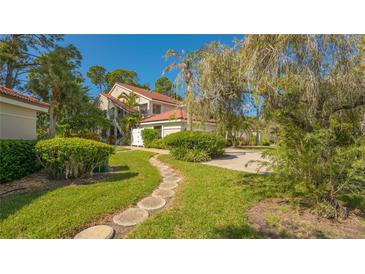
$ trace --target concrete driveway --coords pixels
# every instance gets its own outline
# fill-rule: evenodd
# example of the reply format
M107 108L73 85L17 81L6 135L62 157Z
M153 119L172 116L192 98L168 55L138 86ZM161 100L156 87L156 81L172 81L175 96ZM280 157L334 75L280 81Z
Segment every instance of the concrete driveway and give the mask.
M235 170L256 173L258 168L260 167L260 163L250 163L246 168L245 166L249 161L256 160L268 161L268 159L262 158L262 153L258 151L247 150L234 148L227 148L223 156L204 163L203 164L215 166ZM260 170L260 173L266 173L270 171L265 167Z

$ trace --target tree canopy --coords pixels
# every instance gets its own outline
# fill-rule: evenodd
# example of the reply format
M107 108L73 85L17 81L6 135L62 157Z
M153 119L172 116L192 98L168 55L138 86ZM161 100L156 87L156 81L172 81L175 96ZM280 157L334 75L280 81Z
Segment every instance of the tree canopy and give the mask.
M99 90L99 92L104 92L111 89L115 83L119 82L132 85L139 87L148 89L150 84L141 84L138 76L137 72L120 68L114 70L109 72L103 67L99 65L95 65L90 67L87 73L87 78L88 76L90 80Z
M44 52L55 47L57 42L63 39L63 35L53 35L31 34L13 34L9 35L0 35L0 85L3 85L9 88L16 88L20 89L24 86L26 74L37 65L36 59Z

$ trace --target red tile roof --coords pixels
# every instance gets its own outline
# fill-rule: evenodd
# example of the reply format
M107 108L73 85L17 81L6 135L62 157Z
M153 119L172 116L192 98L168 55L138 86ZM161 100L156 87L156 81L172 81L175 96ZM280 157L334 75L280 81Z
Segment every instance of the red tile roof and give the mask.
M178 108L167 112L162 113L153 115L146 118L141 121L141 123L150 122L163 121L170 120L187 119L187 117L186 110L182 108Z
M47 103L30 96L23 94L14 90L8 88L4 86L0 86L0 95L3 95L7 97L12 97L10 98L15 99L24 102L36 105L43 107L49 107L49 104Z
M116 105L125 110L129 112L136 112L138 111L128 106L123 102L119 100L113 96L107 93L100 93L114 103Z
M155 91L152 91L134 86L127 84L121 83L117 83L121 86L133 91L150 99L160 101L178 105L182 102L178 100L168 96L162 94Z

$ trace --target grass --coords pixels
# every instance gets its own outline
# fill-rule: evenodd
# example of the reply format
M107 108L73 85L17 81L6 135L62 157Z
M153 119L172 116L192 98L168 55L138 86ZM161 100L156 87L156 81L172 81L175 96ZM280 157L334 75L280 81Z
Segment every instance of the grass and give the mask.
M128 151L132 149L120 146L114 146L114 147L115 152Z
M248 224L245 215L245 210L254 203L262 199L270 197L275 194L278 195L270 182L272 177L245 173L196 163L191 163L174 160L170 155L164 155L159 158L179 171L180 171L184 178L184 182L180 185L170 208L153 216L140 225L127 236L131 238L248 238L258 238L259 236Z
M157 170L149 164L148 159L153 153L141 151L132 151L134 152L119 153L112 156L110 160L110 165L118 168L119 172L114 176L90 185L72 186L63 187L50 191L36 192L28 194L17 195L13 195L7 198L0 199L0 238L59 238L72 236L81 228L93 221L106 215L114 212L138 201L152 192L159 182L160 176Z

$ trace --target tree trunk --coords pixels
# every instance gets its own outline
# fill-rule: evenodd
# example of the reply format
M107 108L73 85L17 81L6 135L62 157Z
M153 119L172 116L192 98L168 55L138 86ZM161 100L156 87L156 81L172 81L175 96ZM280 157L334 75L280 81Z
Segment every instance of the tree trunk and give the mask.
M53 103L50 104L49 113L49 137L51 138L55 137L56 131L56 122L55 107Z
M187 90L187 127L189 131L191 131L193 130L192 108L191 104L192 96L192 92L191 87L192 86L188 85Z
M7 69L5 83L5 87L10 88L8 89L13 89L14 87L13 71L14 69L13 70L13 65L10 63L7 64Z

